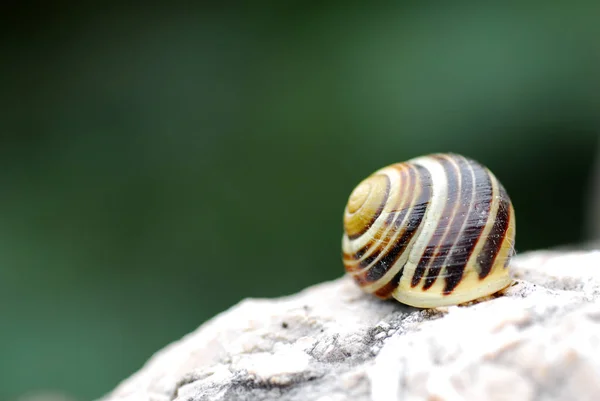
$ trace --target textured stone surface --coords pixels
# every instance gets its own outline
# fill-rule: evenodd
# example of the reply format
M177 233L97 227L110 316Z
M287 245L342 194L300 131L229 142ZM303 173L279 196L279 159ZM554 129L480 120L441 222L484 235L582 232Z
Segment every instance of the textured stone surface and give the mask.
M356 400L512 400L599 400L600 395L600 256L599 252L539 252L520 256L512 263L517 282L502 296L476 304L428 310L419 310L391 301L380 301L360 292L350 279L343 278L309 288L293 296L270 300L245 300L159 352L137 373L122 383L106 400L308 400L329 401Z

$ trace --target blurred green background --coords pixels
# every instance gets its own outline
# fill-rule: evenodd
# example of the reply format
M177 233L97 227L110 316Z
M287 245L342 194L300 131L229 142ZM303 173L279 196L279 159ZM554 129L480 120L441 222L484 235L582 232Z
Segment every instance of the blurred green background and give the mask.
M512 196L517 213L517 251L585 241L587 197L599 130L600 48L599 2L484 4L473 2L421 5L394 4L357 7L341 2L254 3L248 7L221 6L120 8L46 4L2 6L0 87L0 399L13 400L33 392L52 390L83 400L101 396L138 368L154 352L245 297L276 297L343 274L340 258L341 215L353 185L379 167L426 153L445 151L463 153L491 167Z

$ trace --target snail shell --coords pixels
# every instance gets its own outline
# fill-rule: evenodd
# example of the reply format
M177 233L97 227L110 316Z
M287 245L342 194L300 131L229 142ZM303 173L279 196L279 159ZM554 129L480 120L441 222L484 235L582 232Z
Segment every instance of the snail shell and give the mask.
M434 154L391 165L379 170L361 182L350 195L344 214L344 233L342 241L343 259L346 270L363 290L382 298L395 297L399 302L418 307L433 307L463 303L492 294L508 286L511 282L508 266L510 258L514 255L515 219L514 210L505 189L488 169L475 161L456 154Z

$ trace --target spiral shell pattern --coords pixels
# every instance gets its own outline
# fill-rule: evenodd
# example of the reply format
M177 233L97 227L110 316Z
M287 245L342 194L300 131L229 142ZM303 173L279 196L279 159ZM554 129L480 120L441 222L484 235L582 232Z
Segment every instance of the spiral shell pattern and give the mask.
M434 154L391 165L376 172L361 182L350 195L344 214L344 233L342 241L343 261L346 270L363 290L382 298L395 297L399 302L418 307L432 307L462 303L492 294L508 286L511 282L508 266L510 258L514 254L515 220L514 210L505 189L488 169L475 161L456 154Z

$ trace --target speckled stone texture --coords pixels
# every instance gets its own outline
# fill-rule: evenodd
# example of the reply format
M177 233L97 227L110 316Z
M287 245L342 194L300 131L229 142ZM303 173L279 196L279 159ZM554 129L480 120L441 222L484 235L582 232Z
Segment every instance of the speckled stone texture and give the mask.
M245 300L199 327L196 331L160 351L139 371L106 396L105 401L146 400L211 401L274 400L331 401L354 400L422 400L443 401L600 400L600 251L584 252L538 252L521 255L514 260L513 269L516 281L502 296L467 306L421 310L390 301L381 301L363 293L346 277L309 288L293 296L267 300Z

